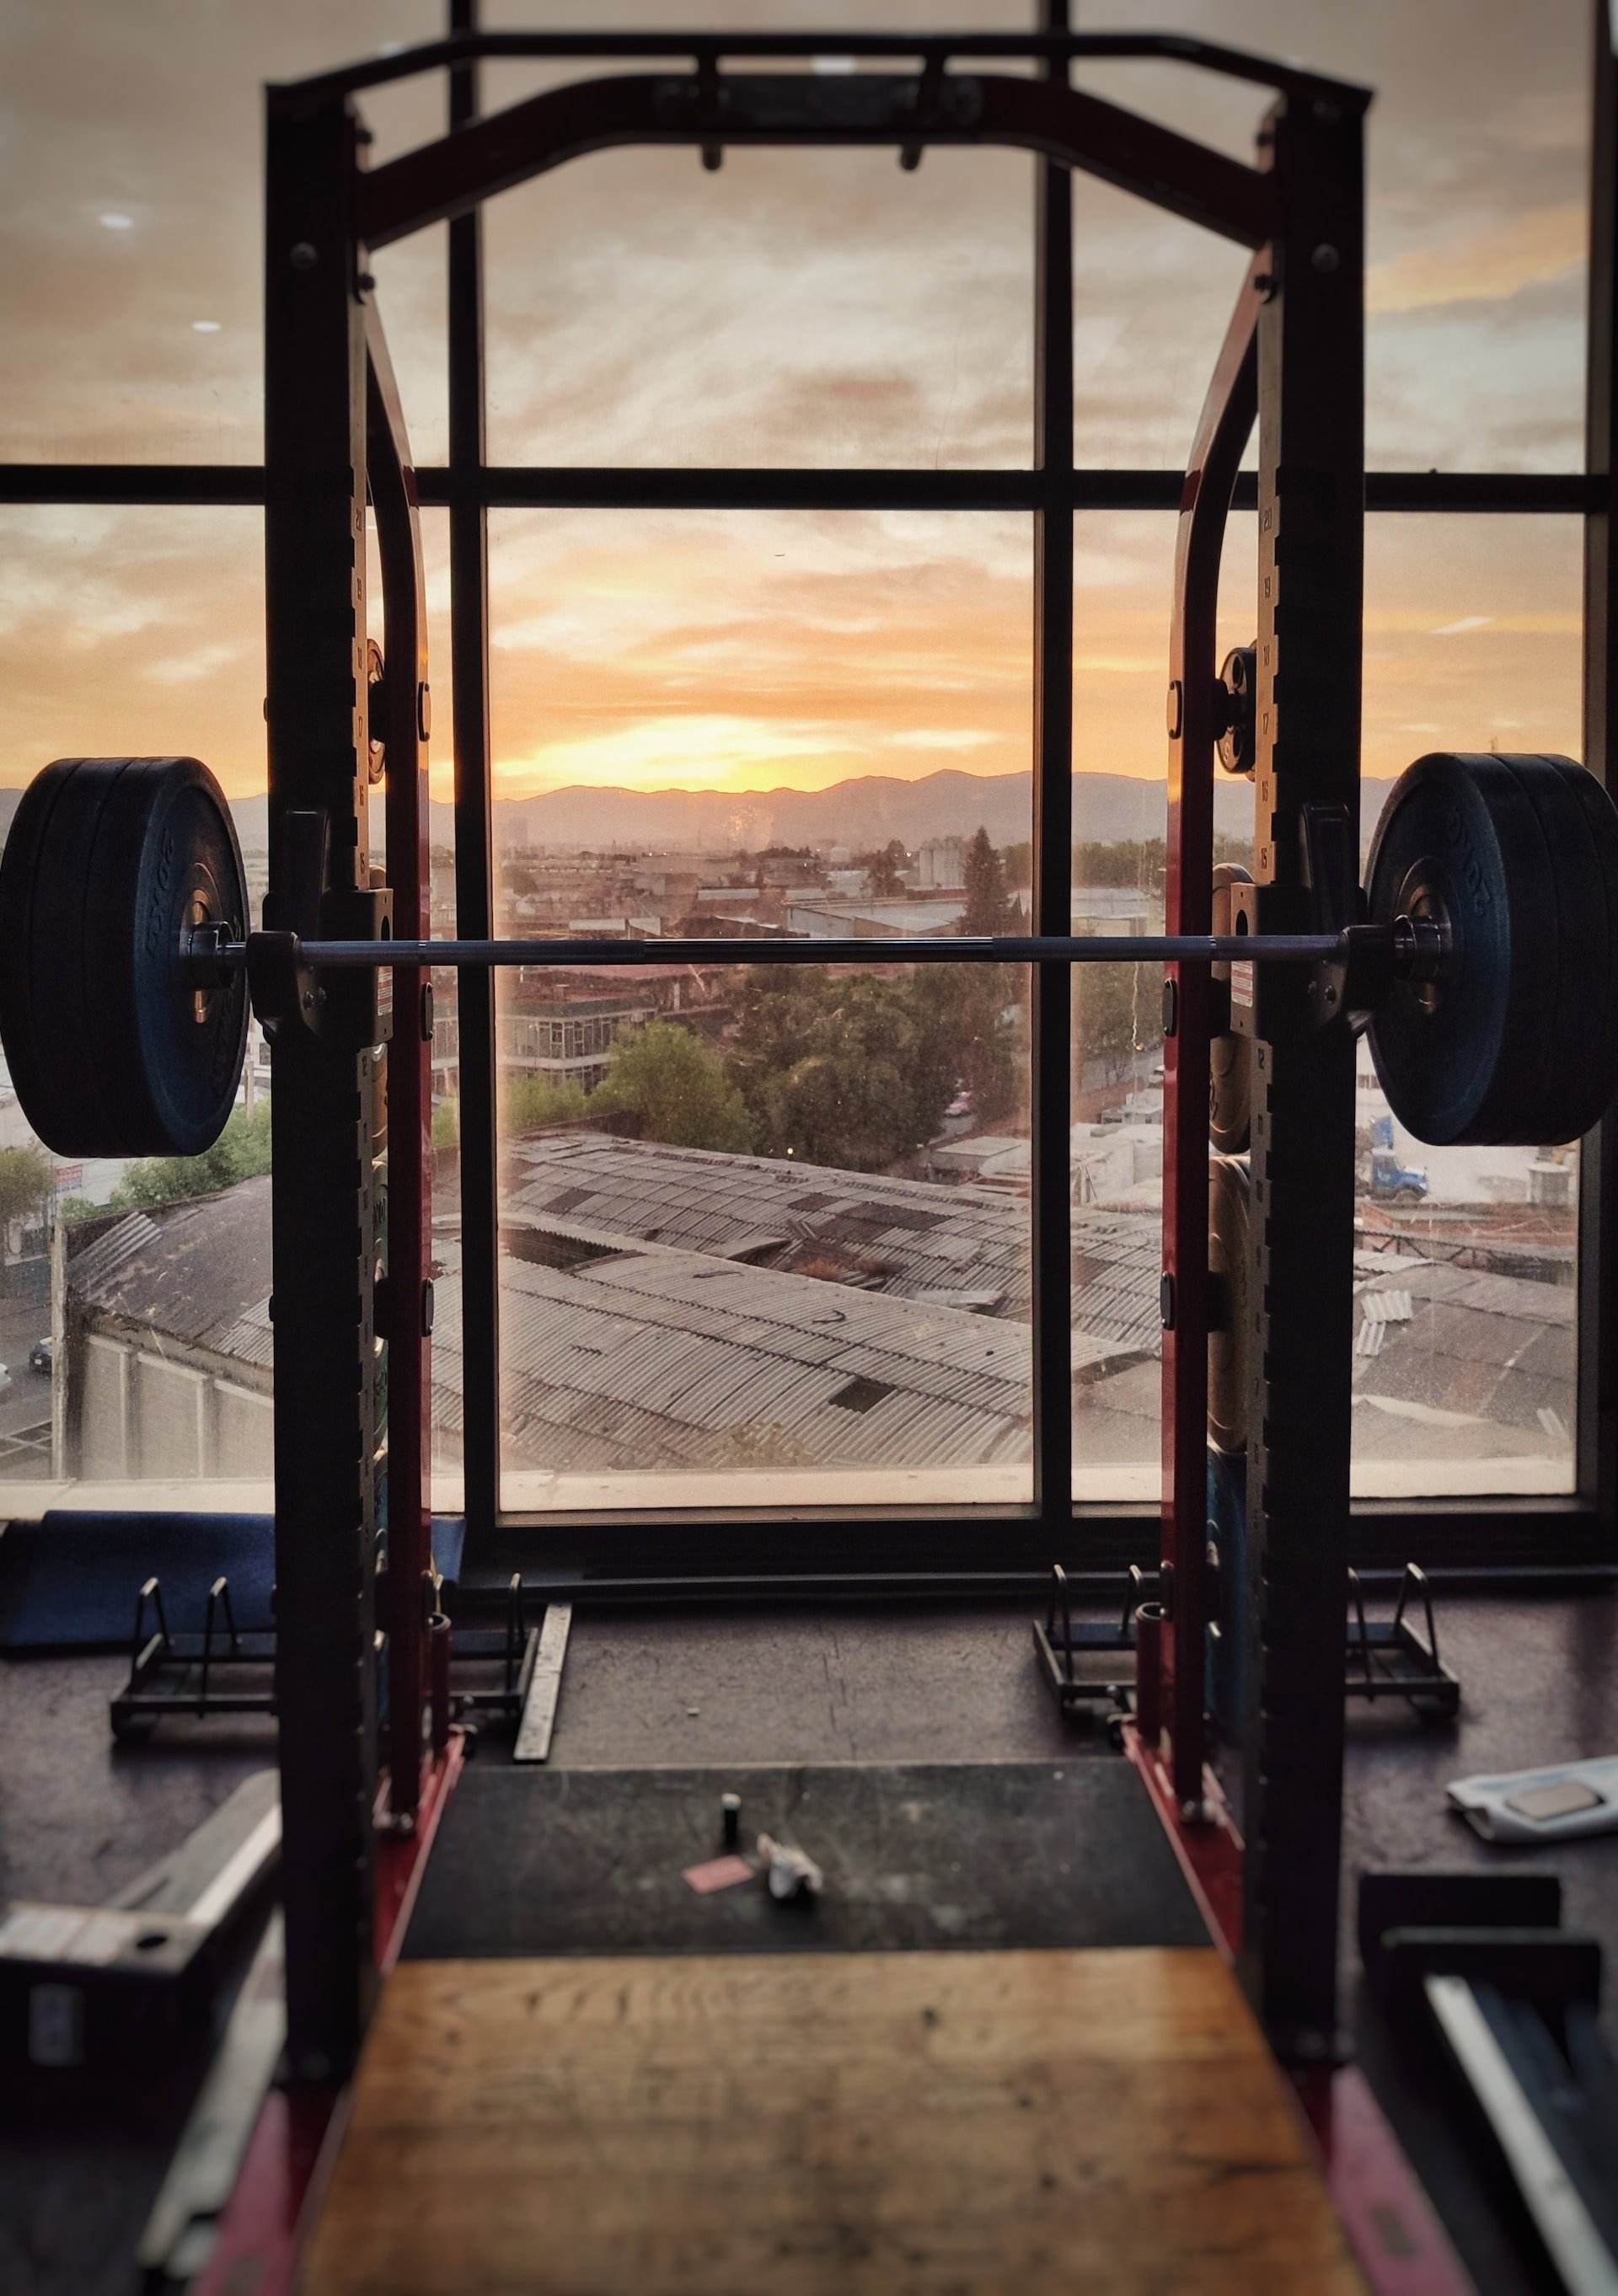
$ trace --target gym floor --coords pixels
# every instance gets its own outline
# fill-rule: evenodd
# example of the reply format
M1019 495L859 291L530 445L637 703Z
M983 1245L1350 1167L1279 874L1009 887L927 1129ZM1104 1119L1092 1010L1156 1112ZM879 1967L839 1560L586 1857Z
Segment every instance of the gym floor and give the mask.
M1025 1603L967 1612L957 1606L576 1612L558 1715L552 1767L723 1769L725 1764L1111 1760L1099 1731L1064 1726L1036 1673ZM1425 1726L1398 1705L1351 1712L1345 1805L1344 2007L1359 2026L1363 2062L1486 2296L1530 2296L1535 2282L1496 2194L1471 2171L1444 2112L1450 2100L1413 2078L1360 2008L1354 1985L1353 1882L1366 1867L1555 1862L1564 1879L1565 1923L1594 1931L1618 1957L1618 1834L1565 1848L1558 1857L1489 1849L1444 1808L1443 1784L1458 1775L1618 1751L1618 1593L1598 1588L1575 1597L1450 1596L1440 1604L1441 1647L1464 1685L1458 1724ZM0 1777L0 1893L91 1904L107 1897L185 1836L248 1773L274 1760L273 1728L259 1719L165 1725L148 1746L116 1751L107 1733L107 1703L125 1671L118 1658L29 1658L0 1666L0 1716L11 1758ZM126 2095L58 2107L36 2101L0 2143L0 2288L27 2296L130 2296L130 2255L200 2070L195 2058L142 2073L136 2114ZM1618 1993L1608 1981L1608 2038L1618 2046ZM484 1733L479 1760L504 1759L499 1734Z

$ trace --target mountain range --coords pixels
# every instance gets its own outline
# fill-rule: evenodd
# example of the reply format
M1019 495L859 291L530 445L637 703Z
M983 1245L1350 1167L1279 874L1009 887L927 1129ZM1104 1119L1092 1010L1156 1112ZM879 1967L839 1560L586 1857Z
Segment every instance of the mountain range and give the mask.
M896 838L911 850L928 839L971 835L981 824L996 846L1023 841L1031 836L1032 793L1030 772L983 776L949 767L914 780L866 775L813 792L784 787L749 792L571 785L522 799L496 800L493 810L494 848L530 847L567 851L626 849L716 854L780 845L868 851ZM1107 843L1164 834L1163 784L1116 774L1080 772L1072 778L1073 839ZM1220 832L1241 837L1252 828L1252 789L1246 783L1220 778L1215 787L1215 824ZM232 801L242 847L263 851L267 843L267 800L258 795ZM1368 778L1362 784L1362 836L1368 834L1392 783ZM436 802L431 808L432 839L442 845L454 841L453 808ZM0 839L8 828L21 791L0 786Z

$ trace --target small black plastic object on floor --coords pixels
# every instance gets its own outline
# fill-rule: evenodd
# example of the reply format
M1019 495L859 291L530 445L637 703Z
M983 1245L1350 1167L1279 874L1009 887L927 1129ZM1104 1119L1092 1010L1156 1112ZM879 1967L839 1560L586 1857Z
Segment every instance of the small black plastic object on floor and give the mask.
M1595 778L1572 760L1556 756L1434 753L1416 761L1395 785L1372 840L1367 873L1369 922L1434 921L1450 935L1450 958L1439 979L1396 980L1369 1020L1369 1040L1379 1076L1394 1112L1415 1136L1432 1144L1565 1142L1583 1136L1605 1111L1614 1092L1618 988L1618 814Z
M208 768L192 758L59 759L37 776L21 799L0 867L0 1029L12 1076L33 1129L59 1155L197 1155L218 1137L234 1101L246 1046L247 984L238 972L205 980L180 961L188 934L204 925L244 931L248 899L239 846L225 797Z
M1588 2296L1618 2288L1618 2070L1598 2030L1602 1953L1597 1940L1560 1929L1560 1883L1547 1873L1423 1873L1363 1875L1359 1900L1359 1942L1368 1985L1408 2054L1430 2055L1460 2084L1473 2105L1484 2177L1505 2166L1553 2276L1540 2284Z

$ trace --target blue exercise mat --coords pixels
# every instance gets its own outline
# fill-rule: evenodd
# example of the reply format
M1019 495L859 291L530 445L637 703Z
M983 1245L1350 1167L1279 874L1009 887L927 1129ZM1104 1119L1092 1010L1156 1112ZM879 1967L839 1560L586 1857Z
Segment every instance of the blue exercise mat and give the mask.
M273 1518L267 1514L82 1512L60 1509L34 1521L12 1521L0 1536L0 1651L127 1649L132 1640L139 1587L152 1575L159 1578L168 1629L178 1634L201 1631L209 1587L221 1573L227 1578L235 1625L243 1630L267 1628L274 1623L271 1598L274 1581ZM453 1583L459 1575L464 1526L461 1518L439 1518L433 1525L434 1553L441 1574Z
M152 1575L159 1578L168 1625L173 1632L200 1631L209 1587L221 1573L227 1577L234 1622L242 1629L272 1625L273 1518L267 1514L97 1513L58 1509L34 1521L12 1521L0 1538L0 1647L7 1650L127 1648L132 1639L139 1587Z

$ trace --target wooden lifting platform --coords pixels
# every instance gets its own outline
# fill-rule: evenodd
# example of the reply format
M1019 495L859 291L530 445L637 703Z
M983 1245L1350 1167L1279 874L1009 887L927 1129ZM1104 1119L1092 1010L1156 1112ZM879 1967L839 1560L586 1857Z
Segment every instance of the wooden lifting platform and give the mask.
M633 2289L644 2296L801 2296L823 2289L932 2296L1154 2289L1191 2296L1351 2296L1363 2289L1292 2097L1229 1969L1211 1948L631 1956L405 1963L389 1981L362 2056L348 2127L300 2284L303 2296L546 2296Z

